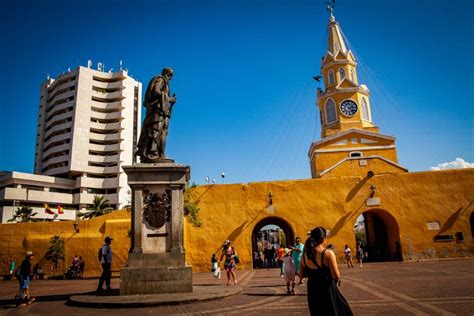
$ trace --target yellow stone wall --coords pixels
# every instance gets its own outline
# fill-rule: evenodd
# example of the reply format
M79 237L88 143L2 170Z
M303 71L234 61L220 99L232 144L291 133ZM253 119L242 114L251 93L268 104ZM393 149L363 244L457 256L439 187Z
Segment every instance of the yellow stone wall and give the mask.
M85 276L96 276L100 274L101 270L98 258L98 250L104 243L104 238L109 235L114 239L111 245L113 252L112 271L118 271L123 266L128 257L128 250L130 246L130 239L128 235L130 224L130 214L126 211L118 211L87 221L79 221L79 233L75 233L73 222L49 222L6 224L0 225L0 238L2 245L0 249L0 274L7 274L9 257L12 256L18 266L24 258L26 251L34 251L33 265L39 261L45 273L51 276L50 266L44 257L48 249L50 240L55 234L65 239L65 259L57 274L63 274L75 255L82 256L85 261Z
M222 242L227 239L233 240L242 261L240 268L251 268L252 237L253 228L263 219L274 215L287 221L297 236L305 237L308 231L316 226L321 225L331 230L332 235L327 242L334 245L341 262L343 245L348 244L354 249L355 243L353 228L355 221L364 211L381 209L392 215L398 223L403 256L406 260L441 257L473 256L474 250L469 221L469 216L474 209L473 200L474 169L377 175L368 180L360 177L348 177L293 181L267 182L244 184L201 186L196 188L195 194L199 197L200 214L203 224L201 228L186 226L186 239L187 261L193 265L193 271L209 271L211 253L219 253ZM459 231L464 233L465 243L434 243L433 236L439 232L427 230L427 222L439 221L443 234L453 234ZM381 198L381 205L374 208L365 206L365 199L370 195L369 185L376 186L376 197ZM267 211L268 201L268 192L272 192L275 211L273 215Z
M403 255L406 260L427 258L473 256L474 249L469 218L474 209L474 169L377 175L369 179L358 177L345 177L256 183L200 186L193 190L201 209L200 214L203 226L197 229L185 223L185 243L188 263L192 265L194 271L209 271L212 252L219 254L221 245L226 238L232 240L242 260L239 269L251 268L252 231L261 220L272 216L280 218L287 222L296 235L305 238L308 231L316 226L321 225L332 231L328 242L334 245L338 257L342 260L342 249L345 244L355 247L353 225L359 215L366 211L372 210L376 213L382 210L392 215L398 224ZM43 257L48 247L49 239L58 234L66 239L66 263L70 263L75 254L84 256L86 264L86 276L96 276L100 274L97 252L105 236L113 236L112 248L114 253L113 270L118 271L126 262L130 241L128 234L130 223L130 214L125 211L120 211L91 220L79 222L80 233L76 234L71 222L50 222L0 225L0 238L2 245L0 252L0 273L7 274L9 256L13 256L18 265L27 249L38 253L34 262L41 259L44 269L48 270ZM463 231L465 242L434 243L432 238L436 234L453 234ZM370 192L370 184L376 187L376 197L380 197L381 205L374 208L365 206L365 201ZM427 230L427 222L440 221L441 232ZM270 214L267 208L269 191L273 194L274 214Z

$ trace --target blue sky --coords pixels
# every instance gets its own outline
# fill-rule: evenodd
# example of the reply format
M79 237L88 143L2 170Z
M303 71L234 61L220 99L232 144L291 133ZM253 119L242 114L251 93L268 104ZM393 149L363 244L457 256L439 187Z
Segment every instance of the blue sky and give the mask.
M321 60L326 51L328 14L323 1L312 0L170 1L30 1L19 0L0 3L1 48L2 74L0 82L0 170L32 172L40 85L49 73L53 77L79 65L85 66L88 59L105 63L106 69L117 69L120 59L134 78L144 83L144 90L150 78L167 65L176 69L171 88L178 95L167 142L167 154L178 162L191 165L192 181L202 184L206 175L221 183L220 174L225 171L227 183L310 178L310 169L307 155L310 143L320 139L320 122L315 104L317 83L310 78L319 73ZM473 136L474 2L467 0L394 1L382 0L337 0L335 15L358 60L359 82L367 84L372 93L371 101L374 121L384 134L396 136L400 164L412 171L428 170L432 166L460 158L474 162Z

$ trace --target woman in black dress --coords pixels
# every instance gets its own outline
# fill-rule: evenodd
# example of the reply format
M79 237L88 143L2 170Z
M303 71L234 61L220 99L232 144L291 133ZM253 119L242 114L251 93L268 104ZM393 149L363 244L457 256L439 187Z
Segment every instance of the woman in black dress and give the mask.
M340 280L340 274L334 252L330 249L326 249L326 230L322 227L316 227L311 232L310 238L306 241L304 249L305 249L300 269L300 279L303 277L308 277L307 292L308 303L311 315L353 315L353 314L347 301L339 290L337 284Z

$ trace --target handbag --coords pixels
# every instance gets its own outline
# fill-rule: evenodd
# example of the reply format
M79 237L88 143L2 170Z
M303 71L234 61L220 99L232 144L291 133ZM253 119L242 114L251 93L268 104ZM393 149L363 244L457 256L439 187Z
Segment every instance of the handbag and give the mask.
M238 263L236 264L240 263L240 259L238 255L236 255L232 258L234 258L235 263Z

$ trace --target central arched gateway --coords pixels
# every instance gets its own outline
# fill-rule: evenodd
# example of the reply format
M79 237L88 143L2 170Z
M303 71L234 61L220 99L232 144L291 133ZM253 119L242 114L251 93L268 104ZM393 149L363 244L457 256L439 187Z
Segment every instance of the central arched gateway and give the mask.
M262 267L266 264L270 267L275 267L274 263L264 260L264 253L271 253L281 247L287 247L294 243L294 232L288 222L281 218L273 216L271 217L267 217L258 222L255 226L252 232L252 249L253 267L258 268Z
M387 211L380 209L373 209L363 213L366 238L365 252L368 256L365 260L372 261L402 261L402 253L399 228L395 218Z

